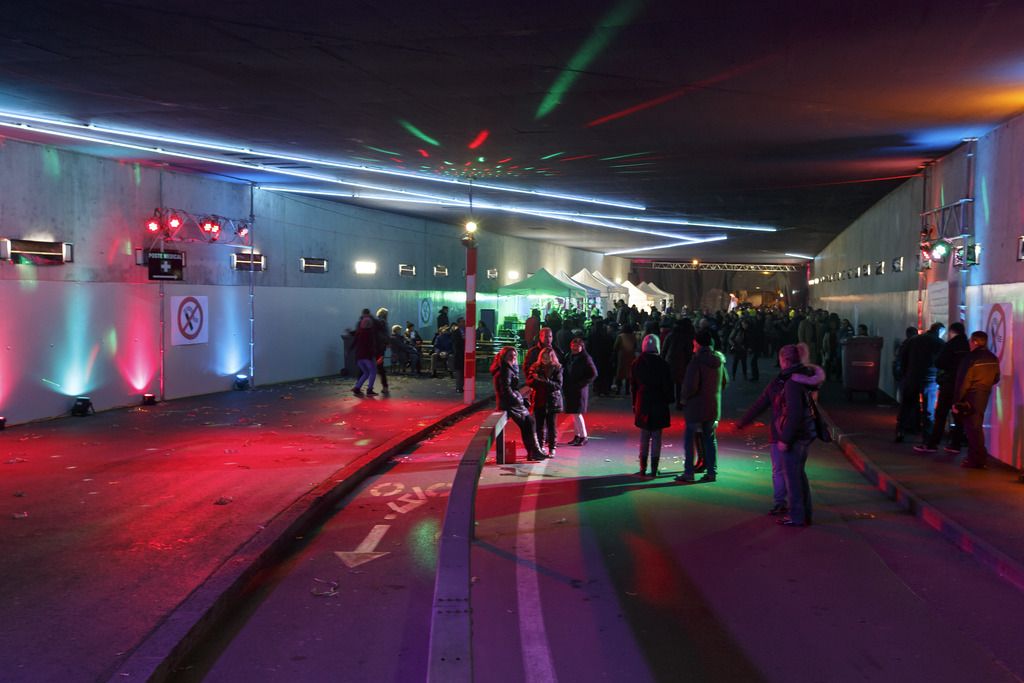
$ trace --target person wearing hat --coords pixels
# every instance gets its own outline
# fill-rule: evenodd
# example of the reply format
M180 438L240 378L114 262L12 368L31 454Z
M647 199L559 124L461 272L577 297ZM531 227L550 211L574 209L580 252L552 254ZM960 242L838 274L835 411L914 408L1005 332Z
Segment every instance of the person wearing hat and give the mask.
M699 348L688 365L684 379L682 392L686 425L684 436L684 473L676 477L677 482L694 482L694 455L696 438L702 438L706 471L700 482L715 482L717 478L717 443L716 432L721 411L721 395L727 384L724 356L716 350L711 331L702 328L694 337Z
M656 334L648 334L643 339L641 346L642 353L630 364L629 379L633 400L634 423L640 430L639 469L638 474L641 478L647 476L648 461L650 465L650 477L657 477L659 466L663 430L670 426L670 407L675 397L668 363L660 357L660 341Z

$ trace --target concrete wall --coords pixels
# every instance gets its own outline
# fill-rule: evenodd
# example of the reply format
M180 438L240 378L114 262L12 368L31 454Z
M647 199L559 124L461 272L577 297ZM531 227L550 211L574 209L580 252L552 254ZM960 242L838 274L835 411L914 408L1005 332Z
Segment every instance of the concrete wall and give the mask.
M1017 118L979 139L973 147L967 143L928 168L925 177L909 180L856 220L815 258L811 281L882 260L890 267L886 273L821 282L810 287L812 304L869 326L871 332L886 338L883 353L883 390L895 392L888 370L895 341L903 336L903 327L917 324L919 300L922 324L963 320L969 331L982 328L989 332L990 346L1000 357L1003 378L994 395L986 423L989 451L996 457L1017 467L1024 467L1024 391L1020 372L1024 367L1024 344L1012 341L1024 331L1024 262L1018 259L1020 239L1024 232L1024 117ZM963 271L951 261L920 271L918 261L922 212L956 202L965 197L973 198L965 214L968 238L954 243L975 242L982 246L980 264ZM904 258L904 272L891 273L891 259ZM954 220L946 220L945 235L960 233ZM931 223L941 225L940 215L930 215Z
M135 404L143 392L160 393L162 366L165 395L170 398L228 390L235 373L249 371L250 303L253 311L255 377L260 384L333 374L343 365L339 333L353 325L361 308L389 307L392 322L414 321L426 336L433 333L436 311L446 303L455 313L464 310L464 250L459 241L462 228L407 216L349 206L320 199L253 190L248 185L5 140L0 143L0 237L72 242L76 253L74 263L45 266L0 261L0 296L5 320L0 325L0 413L12 423L66 414L74 396L89 394L98 409ZM253 247L268 258L267 272L250 274L230 268L230 234L217 243L207 243L196 229L182 234L193 239L163 245L187 252L184 282L150 283L146 266L136 266L135 250L161 247L143 225L156 207L174 207L200 217L209 213L240 220L254 214ZM489 233L480 233L478 309L496 307L496 291L507 279L487 280L487 268L521 271L598 269L614 279L628 276L628 260ZM171 296L207 296L209 342L200 345L172 346L169 333L177 312L170 309ZM299 257L328 257L330 268L324 275L299 272ZM377 262L377 275L356 275L352 264L357 259ZM415 264L416 277L399 277L398 263ZM448 278L434 278L433 265L448 265Z

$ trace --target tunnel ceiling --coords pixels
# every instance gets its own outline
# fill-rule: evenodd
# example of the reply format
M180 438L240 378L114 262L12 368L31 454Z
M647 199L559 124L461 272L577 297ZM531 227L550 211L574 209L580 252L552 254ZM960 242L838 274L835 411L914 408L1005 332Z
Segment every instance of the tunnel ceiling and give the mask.
M816 253L851 221L929 161L1012 117L1024 108L1024 3L950 0L693 2L606 0L595 2L324 2L261 0L207 2L33 2L5 3L0 42L0 134L127 160L225 176L287 190L342 193L332 199L460 224L471 213L489 231L639 258L793 262L785 253ZM778 231L739 230L734 227L775 227ZM599 197L610 205L576 200Z

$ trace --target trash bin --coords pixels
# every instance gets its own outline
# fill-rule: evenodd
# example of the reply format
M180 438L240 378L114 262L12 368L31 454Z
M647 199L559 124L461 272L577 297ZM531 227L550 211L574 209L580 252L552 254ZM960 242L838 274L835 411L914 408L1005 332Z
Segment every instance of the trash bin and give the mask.
M881 353L883 342L882 337L856 336L845 339L843 346L843 383L847 400L851 400L854 392L867 392L873 402L876 398L879 384Z
M349 333L345 333L341 335L342 343L343 365L339 374L344 377L358 377L359 373L354 355L354 335Z

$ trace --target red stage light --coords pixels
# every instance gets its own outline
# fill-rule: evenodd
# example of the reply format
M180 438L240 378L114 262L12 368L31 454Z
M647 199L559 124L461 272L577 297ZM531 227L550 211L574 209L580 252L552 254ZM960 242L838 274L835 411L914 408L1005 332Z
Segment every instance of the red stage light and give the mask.
M160 221L156 218L152 218L148 220L146 226L148 231L154 233L160 230Z
M172 229L178 229L182 224L182 219L176 214L170 214L167 221L168 227Z
M489 130L481 130L471 143L468 146L469 149L475 149L482 145L489 135Z

